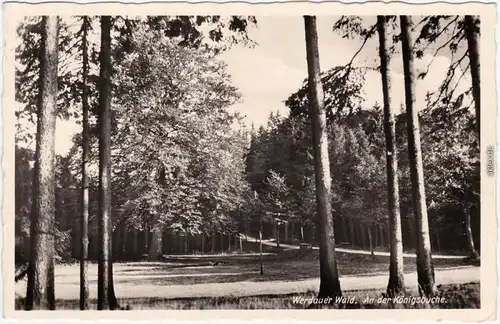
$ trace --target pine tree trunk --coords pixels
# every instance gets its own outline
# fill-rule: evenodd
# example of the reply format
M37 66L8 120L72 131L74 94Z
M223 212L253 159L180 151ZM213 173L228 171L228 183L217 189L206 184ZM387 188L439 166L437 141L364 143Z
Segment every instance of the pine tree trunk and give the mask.
M36 143L35 162L33 184L33 200L30 230L30 256L27 274L28 278L25 309L30 310L55 310L54 281L54 260L55 248L54 244L55 214L55 155L54 151L58 85L57 81L59 16L42 16L42 51L40 66L40 92L38 106L38 113Z
M89 235L88 231L89 213L89 181L88 176L89 154L89 100L88 75L89 71L88 52L88 42L87 38L90 25L89 20L87 16L83 16L82 29L82 106L82 176L81 199L80 246L80 309L85 310L89 309L88 257Z
M469 57L471 74L472 82L472 92L474 100L475 106L476 118L477 132L480 139L480 70L480 66L479 41L479 31L474 22L474 17L466 14L464 21L465 32L467 40L468 46L468 53Z
M420 131L418 111L414 106L415 102L415 83L414 74L412 44L410 31L411 27L411 20L409 16L400 16L401 26L401 34L405 88L408 140L408 146L412 191L412 202L416 221L417 237L417 270L420 295L433 296L436 290L434 272L432 260L425 191L422 156L420 138Z
M110 109L111 101L111 39L110 35L111 25L111 16L101 16L101 39L100 70L99 107L100 107L99 124L100 128L99 139L99 245L98 276L98 310L113 309L116 305L116 300L114 300L114 290L112 284L112 259L111 218L111 183L110 172L111 168L110 161L110 142L111 130L110 125L111 113Z
M317 30L315 16L304 16L307 54L309 98L309 107L312 123L315 174L316 186L317 210L319 218L319 222L320 272L320 287L318 295L319 298L330 297L334 298L341 295L341 291L335 255L334 225L331 206L331 183L330 168L328 146L326 116L323 89L321 82Z
M387 175L389 226L390 257L389 282L387 288L387 293L391 296L395 296L404 292L403 260L403 254L402 233L400 212L397 149L395 139L396 138L394 110L391 103L390 88L389 58L386 40L387 36L385 25L387 16L377 16L377 26L379 37L379 53L381 64L381 73L384 108L384 127L386 150L386 165Z

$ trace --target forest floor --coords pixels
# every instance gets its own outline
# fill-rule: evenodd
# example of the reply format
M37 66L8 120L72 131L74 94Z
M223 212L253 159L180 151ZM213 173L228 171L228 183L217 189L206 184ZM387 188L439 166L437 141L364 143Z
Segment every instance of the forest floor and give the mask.
M252 253L242 254L234 250L230 253L214 255L178 255L164 256L164 262L114 262L113 270L116 295L119 297L121 304L142 305L144 300L156 301L163 300L195 299L212 298L228 300L232 298L255 298L267 296L298 294L302 296L316 291L319 286L319 250L303 250L279 248L267 245L264 249L263 263L264 275L260 275L259 254ZM383 291L387 285L389 257L382 255L359 254L336 252L341 285L343 291ZM437 285L478 283L480 279L480 267L471 266L463 259L446 259L434 258ZM77 308L79 292L79 263L57 265L55 270L56 278L56 298L69 308ZM409 290L415 290L417 281L415 259L405 256L405 283ZM90 298L95 300L97 293L97 265L92 262L89 267ZM16 298L24 297L26 289L26 280L16 283ZM250 252L259 245L254 242L246 242L243 248Z

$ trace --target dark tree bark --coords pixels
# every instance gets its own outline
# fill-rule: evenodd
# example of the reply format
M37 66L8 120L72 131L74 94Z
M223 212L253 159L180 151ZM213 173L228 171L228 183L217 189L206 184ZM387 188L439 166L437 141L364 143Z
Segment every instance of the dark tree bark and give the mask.
M350 242L353 247L355 246L355 234L354 227L351 220L348 221L348 225L350 232Z
M110 35L111 25L111 16L101 16L101 38L100 69L99 108L100 106L99 123L100 130L99 135L99 227L98 225L99 239L98 276L98 310L113 309L118 305L115 297L112 276L112 244L111 235L112 231L111 216L111 180L110 176L111 166L110 159L111 113L110 109L111 103L111 39Z
M328 146L326 116L322 83L321 84L317 29L315 16L304 16L305 26L308 73L309 101L309 107L312 124L314 158L316 189L317 211L319 218L319 222L320 270L320 284L319 297L332 297L341 296L341 290L335 255L334 221L332 216L331 197L331 182Z
M300 229L301 237L301 241L304 242L304 228L303 224L301 224Z
M403 247L399 197L398 164L396 143L395 118L393 107L391 103L390 92L389 63L389 58L386 40L387 39L386 28L386 16L377 16L377 26L379 37L379 53L381 64L380 70L381 72L384 107L384 127L386 150L386 162L387 176L389 224L390 241L390 258L389 281L387 288L388 295L392 297L402 294L405 289L403 271Z
M88 247L89 243L88 234L89 210L89 180L88 176L89 154L89 95L88 78L89 70L88 47L88 31L90 28L90 22L88 16L84 16L82 24L82 113L82 175L81 198L80 248L80 309L85 310L89 309L89 302L88 263Z
M480 95L480 65L479 42L479 26L476 26L474 17L466 14L464 21L465 32L468 44L468 52L469 56L471 73L472 83L472 92L474 100L475 105L476 119L477 130L479 139L480 139L480 104L481 100Z
M405 88L408 141L408 146L412 192L412 199L417 235L417 269L419 289L420 294L427 296L433 296L436 292L434 272L431 251L424 180L422 154L421 150L419 118L415 103L415 83L413 61L413 56L411 34L411 20L409 16L400 16L401 26L401 34Z
M55 131L58 85L57 81L58 65L58 48L59 16L42 16L42 48L40 66L40 92L39 96L34 174L33 183L33 200L30 230L30 255L27 274L28 278L26 300L25 306L26 310L55 310L54 283L54 259L55 249L54 244L55 212Z

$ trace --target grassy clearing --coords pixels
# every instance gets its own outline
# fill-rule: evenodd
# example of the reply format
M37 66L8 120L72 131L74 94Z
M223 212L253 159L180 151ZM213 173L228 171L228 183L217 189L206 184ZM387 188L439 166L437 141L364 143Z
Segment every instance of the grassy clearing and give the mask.
M244 297L237 297L229 296L225 297L169 299L149 298L121 299L118 301L124 310L187 310L194 309L198 310L209 309L304 309L319 308L352 309L425 309L439 308L444 309L469 309L480 308L480 286L478 282L459 285L447 285L438 287L439 291L437 296L444 299L444 303L414 303L381 303L377 302L379 298L384 296L383 291L371 290L348 291L343 293L344 296L353 299L353 303L341 303L324 306L312 305L307 302L303 303L298 302L299 298L309 299L315 297L316 292L311 291L299 294L271 295ZM57 300L57 309L78 309L78 300ZM408 291L406 297L418 296L416 291ZM22 309L22 301L18 299L16 303L16 309ZM367 298L373 298L375 303L362 303ZM96 300L91 300L91 308L96 310Z

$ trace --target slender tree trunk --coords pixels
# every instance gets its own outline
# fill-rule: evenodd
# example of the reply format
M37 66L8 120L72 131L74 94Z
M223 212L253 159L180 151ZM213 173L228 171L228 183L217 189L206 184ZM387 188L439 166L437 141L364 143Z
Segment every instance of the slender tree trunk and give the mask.
M366 238L365 227L364 223L360 223L359 228L361 238L362 242L362 248L365 249L366 249L367 245L366 244Z
M316 188L317 210L319 218L319 222L320 270L320 284L319 297L335 297L341 295L341 291L335 255L334 221L333 220L331 206L331 182L327 135L326 130L326 118L323 89L320 74L320 70L317 29L315 16L304 16L307 54L309 98L309 106L312 124Z
M238 235L239 239L240 253L243 253L242 239L241 235Z
M477 250L476 250L474 242L471 228L471 224L470 207L468 196L468 188L466 183L466 191L464 205L465 226L465 230L467 238L469 256L474 259L478 257Z
M232 241L231 239L232 237L230 233L228 235L228 252L232 251L231 250L231 245Z
M100 108L99 123L100 128L99 141L99 228L99 250L98 273L98 310L110 309L114 309L116 303L112 281L112 248L111 231L112 227L111 222L111 185L110 172L111 168L110 157L110 140L111 130L110 125L111 113L110 109L111 101L111 39L110 35L111 25L111 16L101 16L101 23L100 83L99 94L99 104Z
M145 224L144 233L144 254L147 254L149 249L149 227L147 223Z
M410 29L411 27L411 20L409 16L400 16L401 26L401 34L405 88L407 122L408 136L408 146L411 178L413 207L416 221L417 235L417 267L419 290L422 295L431 296L436 292L433 264L432 260L425 191L422 156L420 138L420 131L418 111L414 106L415 102L415 88L412 45Z
M285 233L284 242L285 244L288 243L288 222L285 222L284 226L285 228Z
M211 252L213 253L215 252L216 238L216 234L215 229L212 233L211 242Z
M347 242L349 241L347 231L346 225L346 221L345 217L342 217L340 222L342 227L342 240L343 242Z
M54 283L54 259L55 249L54 244L55 214L55 130L58 86L57 81L59 16L43 16L42 21L42 49L40 67L40 95L38 105L38 113L34 175L33 182L33 200L30 230L30 256L27 273L28 278L25 310L55 310Z
M119 258L119 254L121 242L120 243L122 229L120 224L120 226L117 227L114 232L114 236L112 236L111 236L113 244L113 249L112 256L113 254L113 259L118 260ZM112 234L113 235L113 231Z
M385 243L383 231L383 227L381 224L378 228L379 232L379 235L381 247L385 247Z
M222 233L220 234L221 242L221 253L225 252L224 251L224 234Z
M387 16L377 16L377 25L379 37L379 53L381 64L381 72L383 97L384 105L384 128L386 148L386 164L387 176L389 224L390 259L389 280L387 288L387 293L392 297L400 294L404 292L403 258L403 248L399 196L398 168L397 151L395 139L396 138L394 110L391 103L390 91L389 64L389 58L386 41L387 37L385 25Z
M81 216L80 231L81 235L80 246L80 309L85 310L89 309L89 294L88 271L88 250L89 240L88 236L89 208L89 181L88 176L89 154L89 100L88 75L89 71L88 52L88 42L87 38L90 25L88 17L84 15L82 26L82 91L82 167L81 207Z
M480 65L479 42L479 26L476 26L474 21L475 17L466 14L464 21L465 32L468 44L468 53L470 62L470 66L472 82L472 92L474 100L475 105L476 119L477 131L480 139L480 104L481 100L480 95Z
M280 235L279 222L276 222L275 228L276 228L276 242L278 249L280 246Z
M374 255L373 241L372 234L372 225L368 225L367 230L368 232L369 246L370 251L371 255Z
M292 220L291 225L291 240L294 241L296 236L295 229L295 224Z
M352 220L349 220L348 223L349 228L350 232L350 242L353 247L355 246L355 234L354 227L352 223Z
M260 274L261 276L264 275L263 264L263 255L262 236L262 221L260 221L259 235L259 239L260 257L259 259L260 263Z
M303 224L301 224L300 229L301 237L301 241L304 242L304 228Z
M162 233L161 229L159 225L157 225L153 227L152 232L152 237L151 242L148 253L148 261L155 261L159 260L162 253Z
M138 244L138 232L136 228L134 228L133 231L133 255L134 259L137 258L138 254L139 247Z
M436 228L435 230L436 242L436 247L437 251L440 251L441 250L440 241L439 232Z
M202 233L201 236L201 251L204 255L205 251L205 242L206 238L204 233Z

